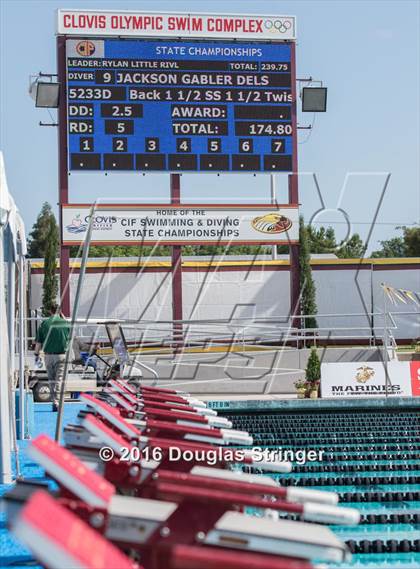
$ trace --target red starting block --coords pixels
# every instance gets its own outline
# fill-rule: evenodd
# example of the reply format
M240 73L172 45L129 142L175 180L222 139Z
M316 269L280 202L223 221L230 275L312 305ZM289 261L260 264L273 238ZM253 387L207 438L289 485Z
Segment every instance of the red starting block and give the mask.
M13 529L15 534L34 554L39 561L49 569L142 569L138 564L134 562L75 515L62 506L48 494L42 491L37 491L24 507L15 522Z
M125 380L118 379L114 380L124 387L133 394L140 396L144 399L152 399L163 402L170 402L182 405L189 404L199 408L206 408L205 403L193 397L186 393L162 388L154 388L146 386L138 386L138 389Z
M212 427L207 420L199 416L195 417L191 421L191 416L183 412L173 411L156 411L155 413L160 416L160 420L143 416L145 420L137 422L137 426L145 433L152 436L169 436L175 439L184 439L223 445L233 443L233 444L248 445L252 444L252 438L245 432ZM115 396L120 400L121 408L117 411L107 403L87 394L83 394L80 399L88 404L93 410L115 426L122 425L119 419L125 416L131 419L136 416L136 409L122 398ZM140 430L137 429L136 435L140 437ZM132 422L131 429L135 429Z
M118 408L123 417L143 421L147 418L159 419L178 423L179 424L190 424L192 427L194 423L203 426L210 426L231 429L232 423L225 418L214 415L206 415L198 412L195 408L187 406L171 406L167 404L157 404L158 406L152 404L142 403L138 400L133 403L129 398L133 397L127 393L123 394L110 387L104 389L102 396L103 399Z
M84 465L77 457L68 450L60 446L45 435L40 435L33 442L28 449L28 454L39 464L45 469L48 474L74 495L93 507L106 508L110 500L115 493L115 486L98 474Z
M107 443L108 439L113 437L110 431L101 427L101 423L110 426L131 443L143 449L147 446L159 449L167 454L175 446L185 450L206 452L220 447L221 434L219 429L201 429L197 435L197 428L166 422L149 421L143 433L122 417L118 411L106 403L85 394L84 398L92 409L97 412L99 421L88 415L82 419L82 426L95 437L97 447ZM265 462L260 460L256 460L251 451L242 450L238 452L226 448L224 452L220 449L214 466L224 466L228 463L238 463L251 466L256 465L259 469L275 472L290 472L291 468L290 463L278 461ZM85 438L80 429L65 430L65 438L67 446L82 448L86 446L94 446L93 442ZM178 470L190 470L194 460L185 465L181 460L172 466ZM153 436L152 429L163 435ZM114 444L112 448L117 452Z
M65 429L65 440L75 453L61 447L46 436L38 437L27 451L58 483L59 490L56 501L44 493L28 489L21 495L28 503L21 511L17 500L13 511L20 512L14 525L17 535L30 547L41 562L51 568L133 568L138 566L106 540L128 551L148 569L310 569L312 560L338 563L349 558L348 549L327 527L279 518L279 513L291 514L301 520L321 523L354 525L360 520L357 510L337 507L337 494L292 487L280 487L273 479L223 469L235 463L272 471L290 472L290 463L263 463L248 450L228 447L232 443L241 447L253 443L248 433L231 429L231 423L187 394L172 390L133 385L122 380L112 380L98 397L81 396L89 408L79 413L79 424ZM247 507L257 508L264 517L249 516L242 512ZM45 523L39 523L33 509L34 503ZM181 458L173 462L172 453L174 447ZM102 448L107 446L113 457L105 456ZM61 535L57 525L66 529Z
M40 491L32 496L16 521L13 530L15 534L34 554L39 561L49 569L143 569L140 565L134 562L75 515L63 507L45 492ZM226 550L219 551L211 547L204 547L176 545L165 549L158 558L156 567L160 569L230 569L241 569L245 567L252 569L312 569L313 565L308 562L291 558L280 558L262 554L244 553Z
M117 380L111 380L108 384L110 390L112 390L124 396L131 404L142 408L148 400L147 396L157 392L157 389L151 392L145 391L135 392L133 393L124 382ZM149 398L149 404L156 408L167 408L165 409L190 411L201 415L212 416L217 416L217 412L202 405L198 406L190 402L186 401L183 403L178 403L159 401L155 401L151 403ZM160 395L164 395L167 390L164 390Z
M206 443L210 441L213 449L219 443L220 437L216 437L213 429L213 437L203 436L209 434L210 429L202 430L198 436L196 431L192 433L190 427L178 426L173 424L163 425L166 437L149 436L150 428L147 436L141 436L141 432L130 422L123 418L117 410L106 403L90 396L84 395L84 398L92 409L104 421L128 440L143 448L148 445L166 450L174 446L175 441L167 438L182 429L184 434L184 440L197 440ZM236 462L251 466L256 465L259 469L277 472L290 472L292 464L285 462L272 462L266 463L260 460L256 462L251 452L242 451L242 457L232 461L232 455L240 454L229 452L219 454L221 459L217 461L217 465ZM80 427L72 427L65 429L65 436L66 444L71 447L81 449L89 447L97 448L104 442L100 428L95 423L95 439L90 439ZM211 448L194 442L194 446L183 447L190 449L205 450ZM88 431L92 424L83 420L82 424ZM176 446L182 447L181 443L182 439L177 438ZM182 465L178 463L178 469L182 469ZM188 465L185 469L189 470L192 465ZM158 422L161 428L163 422ZM242 432L238 432L241 438Z
M258 552L283 555L300 555L302 540L307 546L307 552L302 557L336 560L340 557L336 548L341 543L330 539L329 553L323 552L323 541L331 532L325 528L303 524L310 533L310 544L306 544L307 537L299 537L299 544L292 539L293 529L297 531L298 522L265 520L230 511L229 509L247 506L296 514L305 519L330 523L357 523L355 510L311 503L301 504L284 501L288 496L288 489L260 483L256 484L240 481L241 476L234 473L219 471L216 477L211 475L212 468L188 474L163 471L145 481L140 488L140 494L148 498L133 498L126 496L117 496L114 487L86 467L79 460L46 436L41 436L36 439L28 451L55 479L65 491L62 502L101 529L108 538L122 546L127 546L147 552L152 547L164 547L170 534L171 542L191 544L195 542L198 535L202 535L202 543L233 548L242 543L241 549ZM261 541L251 542L249 537L260 532ZM241 528L242 542L232 534L238 533L236 528ZM99 489L95 494L91 491L96 485ZM288 543L284 544L284 535L288 536ZM196 513L191 517L191 505ZM74 498L84 501L78 505ZM70 490L72 497L65 496Z

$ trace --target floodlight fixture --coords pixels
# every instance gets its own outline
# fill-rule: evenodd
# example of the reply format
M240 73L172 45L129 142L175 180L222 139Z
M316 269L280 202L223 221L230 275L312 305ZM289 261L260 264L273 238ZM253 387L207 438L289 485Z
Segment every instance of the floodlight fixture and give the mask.
M59 83L53 80L54 74L45 74L41 73L34 77L32 75L29 91L30 96L34 99L36 108L58 108L59 104L59 95L60 87ZM47 77L50 80L46 80Z
M303 87L301 95L302 101L302 112L326 112L327 100L327 87Z
M51 82L47 83L43 82L39 82L37 86L35 105L36 107L47 108L58 108L59 104L59 83L55 83Z

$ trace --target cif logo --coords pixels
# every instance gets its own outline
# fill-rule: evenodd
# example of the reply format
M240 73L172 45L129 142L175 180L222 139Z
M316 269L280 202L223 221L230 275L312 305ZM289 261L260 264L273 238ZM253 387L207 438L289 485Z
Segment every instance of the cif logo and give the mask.
M286 217L282 215L275 213L272 213L257 217L255 217L251 222L252 227L256 230L263 233L273 234L282 233L289 230L292 226L292 221Z
M95 50L95 45L92 41L86 40L84 40L77 43L76 48L77 53L81 56L91 56L94 54Z
M276 34L284 34L289 31L292 27L292 22L287 19L266 19L264 22L264 27L270 32Z

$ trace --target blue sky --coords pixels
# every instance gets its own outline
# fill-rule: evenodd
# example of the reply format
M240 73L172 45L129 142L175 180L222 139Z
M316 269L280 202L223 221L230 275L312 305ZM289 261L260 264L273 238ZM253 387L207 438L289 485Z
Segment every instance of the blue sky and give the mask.
M314 131L301 130L299 136L300 200L305 218L310 219L321 206L313 177L316 173L326 209L316 216L315 222L335 226L338 237L344 237L347 225L337 207L342 207L350 220L352 228L366 239L388 172L391 176L369 244L369 249L378 248L378 240L396 236L395 225L410 224L419 221L420 203L419 177L420 129L419 111L420 89L419 1L308 1L232 0L228 2L215 0L113 1L1 0L1 118L0 147L4 151L9 185L29 230L43 202L57 203L57 134L55 128L39 128L38 121L51 122L47 110L36 109L28 94L29 75L38 71L55 72L55 9L60 8L77 8L192 11L282 14L296 15L298 24L297 75L301 78L312 77L323 80L328 89L328 113L316 115ZM264 201L269 199L269 177L228 174L220 177L192 175L182 177L183 198L187 201ZM90 177L88 186L75 183L70 196L73 201L89 201L99 197L125 196L147 201L166 201L168 194L168 175L137 176L135 181L123 175L116 179L99 175ZM279 203L286 201L286 182L284 176L277 176L277 194ZM301 126L313 123L314 115L306 113L299 116Z

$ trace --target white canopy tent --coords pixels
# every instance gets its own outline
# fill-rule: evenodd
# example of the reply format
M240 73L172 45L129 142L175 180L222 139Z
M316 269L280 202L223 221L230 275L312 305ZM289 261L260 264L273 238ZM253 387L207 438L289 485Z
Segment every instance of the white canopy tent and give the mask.
M11 437L14 426L11 422L12 412L11 389L15 365L15 331L16 317L15 310L16 302L15 279L17 265L19 272L19 295L18 299L19 315L19 360L20 398L19 413L21 424L21 433L23 433L25 406L24 371L24 284L23 280L24 270L24 259L27 251L24 225L15 203L8 189L3 155L0 150L0 348L1 352L0 363L0 483L10 483L12 479L11 454Z

